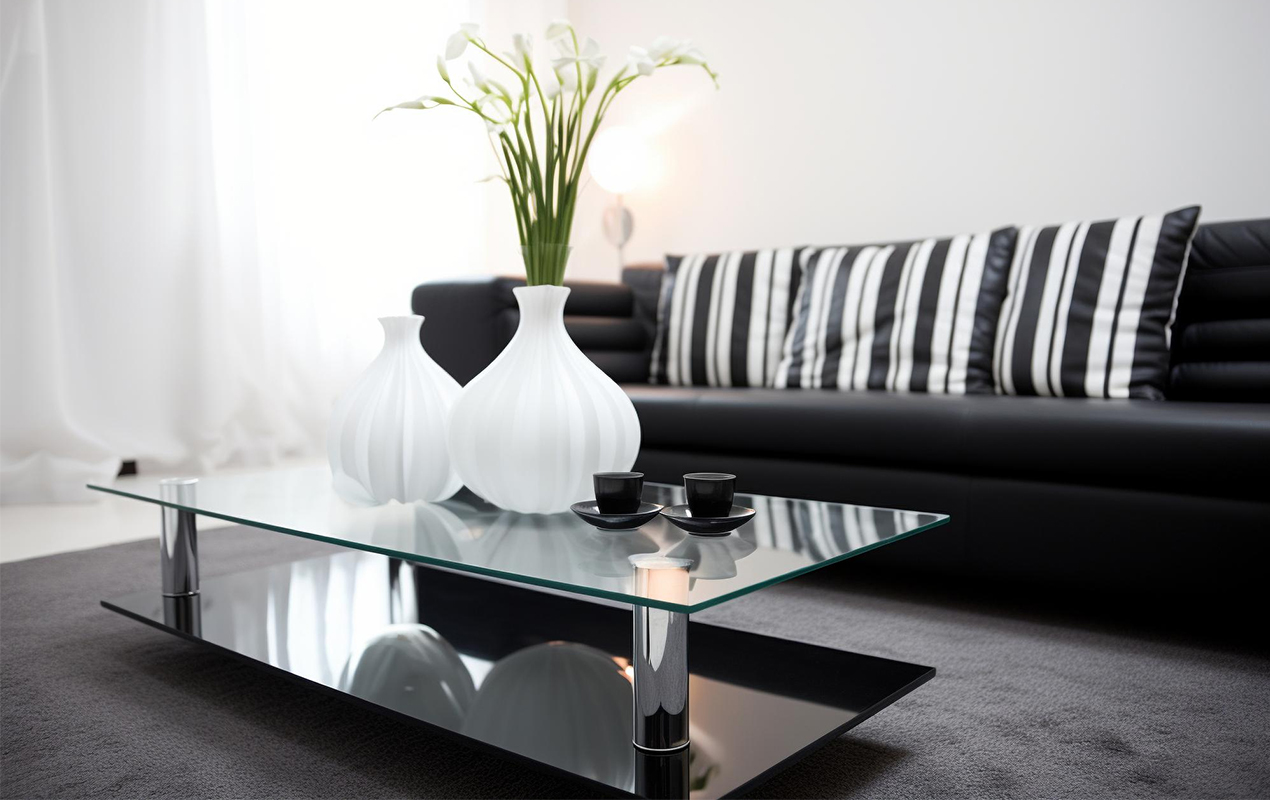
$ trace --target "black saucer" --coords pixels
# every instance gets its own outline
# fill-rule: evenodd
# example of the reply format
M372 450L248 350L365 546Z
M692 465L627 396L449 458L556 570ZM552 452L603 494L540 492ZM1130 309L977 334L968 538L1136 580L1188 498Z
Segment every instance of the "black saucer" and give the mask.
M636 512L623 514L601 514L598 509L598 503L594 500L574 503L570 508L574 513L588 523L602 530L628 530L638 528L655 518L664 507L656 503L642 502Z
M694 517L686 503L664 508L662 514L678 527L694 535L709 536L724 536L749 521L756 513L754 509L733 505L728 515L713 517Z

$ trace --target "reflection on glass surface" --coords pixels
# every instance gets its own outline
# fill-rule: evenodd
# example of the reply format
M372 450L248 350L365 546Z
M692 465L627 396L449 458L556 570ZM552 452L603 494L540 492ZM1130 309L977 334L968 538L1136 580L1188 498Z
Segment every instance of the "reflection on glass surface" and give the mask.
M702 673L690 663L691 745L685 759L647 758L631 745L633 702L628 649L615 649L612 642L629 642L629 611L602 609L617 626L572 629L611 642L604 648L582 635L582 641L553 641L562 619L540 611L534 596L567 603L556 596L515 588L524 617L501 626L509 607L464 599L442 612L434 610L453 593L427 586L442 574L374 554L355 551L204 580L198 603L201 625L192 631L193 607L173 608L156 588L113 601L114 607L389 709L625 791L661 796L714 797L734 790L903 686L887 684L861 690L873 673L833 670L832 689L841 699L806 694L806 681L780 687L783 693ZM715 661L750 663L764 654L748 649L715 654ZM784 673L791 666L779 653L762 674ZM398 622L402 614L418 616L417 622ZM472 597L485 597L480 587Z
M686 534L660 518L631 533L601 533L571 514L523 515L493 507L466 490L444 503L356 507L337 497L325 466L245 475L201 477L198 494L188 510L263 528L446 567L682 612L698 611L722 601L948 521L945 515L753 495L738 494L736 502L757 509L755 518L716 545ZM639 595L622 560L638 553L676 554L695 560L688 598L682 603L665 605ZM159 502L158 482L152 478L128 477L98 488L149 502ZM668 505L684 502L683 488L646 483L644 500Z
M591 528L586 535L577 539L580 562L585 571L599 577L629 577L631 570L630 558L636 555L657 553L662 548L654 538L639 530L627 531L601 531Z
M550 764L568 763L577 774L614 786L629 786L633 779L631 732L631 687L623 668L612 656L587 645L565 642L548 642L514 652L498 661L486 678L462 726L462 733Z
M338 688L355 696L452 729L460 727L476 695L476 688L472 678L456 650L432 628L418 624L387 625L383 631L351 654L338 682Z
M738 574L737 563L756 551L757 545L749 539L741 536L711 537L697 537L689 536L669 550L666 555L688 561L691 565L689 570L690 586L697 580L717 580L734 577Z

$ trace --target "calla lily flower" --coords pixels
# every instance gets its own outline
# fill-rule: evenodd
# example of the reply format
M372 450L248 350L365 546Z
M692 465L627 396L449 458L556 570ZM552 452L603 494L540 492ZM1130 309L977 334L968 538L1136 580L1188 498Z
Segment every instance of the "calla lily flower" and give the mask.
M571 63L564 66L555 68L555 73L559 83L559 91L571 92L577 90L578 86L576 70L572 68Z
M515 34L513 37L514 56L513 61L524 65L527 69L531 67L532 61L532 40L527 34Z
M376 116L385 112L398 109L415 110L424 110L434 108L440 105L455 105L452 101L446 98L430 95L424 95L414 100L408 101L382 109Z
M649 56L656 62L666 58L672 57L690 48L690 40L679 40L664 36L659 36L653 42L648 49Z
M560 93L562 88L559 80L552 72L550 77L544 77L541 91L546 102L551 103Z
M492 119L501 124L511 122L513 101L508 94L492 93L476 98L475 105L483 116Z
M650 56L648 51L644 48L636 46L630 48L628 61L631 66L635 68L640 75L649 76L653 74L657 65Z
M575 52L570 41L566 40L559 41L559 48L561 56L553 60L553 65L558 72L564 67L576 64L581 64L598 70L604 65L605 57L600 52L599 44L592 38L588 36L580 52Z
M676 59L679 63L693 65L699 65L703 66L706 64L705 55L699 50L694 48L677 56Z
M468 65L471 76L472 84L479 90L484 93L491 92L489 80L481 71L474 62L469 62Z
M469 41L473 39L479 30L479 25L472 23L463 23L459 30L452 34L447 41L445 53L446 60L454 60L463 54Z
M718 84L717 75L706 62L704 54L685 39L659 37L647 47L631 47L624 66L601 87L596 87L605 58L594 38L581 39L568 20L554 20L546 31L546 41L556 42L557 58L547 54L550 66L534 65L533 41L527 33L513 36L511 49L497 56L479 35L476 23L465 23L448 38L444 51L436 60L436 71L454 98L425 95L380 111L403 109L424 110L448 104L479 117L493 141L493 157L510 192L521 243L525 250L526 276L530 285L562 285L565 267L556 247L540 250L534 246L567 244L590 144L614 98L638 76L651 76L665 65L699 65ZM448 62L469 54L467 74L451 75ZM481 61L485 68L495 63L494 78L483 73ZM536 129L544 128L545 136L536 136ZM560 95L573 92L567 103ZM509 80L504 68L515 76Z

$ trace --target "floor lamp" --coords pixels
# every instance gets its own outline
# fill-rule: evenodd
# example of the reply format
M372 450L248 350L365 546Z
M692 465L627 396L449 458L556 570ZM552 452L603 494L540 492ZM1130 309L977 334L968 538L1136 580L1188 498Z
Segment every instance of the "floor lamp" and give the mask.
M646 180L650 163L650 153L645 140L632 128L619 126L604 130L596 136L589 153L588 162L591 175L601 187L616 197L614 203L605 209L602 223L606 239L617 248L619 269L625 265L624 248L633 234L633 216L623 201L623 196L639 186Z

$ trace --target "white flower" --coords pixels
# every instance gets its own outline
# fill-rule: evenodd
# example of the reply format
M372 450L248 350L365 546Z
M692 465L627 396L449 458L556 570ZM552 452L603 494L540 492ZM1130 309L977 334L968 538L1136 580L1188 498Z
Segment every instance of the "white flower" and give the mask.
M397 109L418 110L424 110L434 108L440 105L454 105L453 101L443 97L428 95L424 95L414 100L404 102L381 110L376 116L385 112Z
M665 58L676 56L681 52L686 51L691 45L690 40L678 40L664 36L658 36L648 48L648 55L655 61L659 61Z
M568 20L561 19L557 19L550 24L546 31L546 39L551 40L556 39L565 35L571 30L572 26Z
M597 70L602 67L605 60L604 56L600 55L600 49L598 43L592 38L588 37L582 48L581 52L575 52L571 41L562 41L558 43L561 56L553 60L553 65L557 71L574 64L581 64Z
M442 56L437 56L437 70L444 81L448 84L451 82L450 76L445 60Z
M482 92L487 93L491 91L489 80L480 70L474 62L468 62L468 66L470 71L473 85Z
M554 72L551 77L544 76L542 82L541 91L546 102L551 103L560 93L562 88L559 80L554 77Z
M504 95L491 93L478 97L474 103L483 116L490 118L501 125L510 122L512 114L511 105L514 101L509 101Z
M447 41L445 52L445 60L452 60L458 58L465 50L468 43L475 36L479 29L479 25L472 23L463 23L459 30L452 34Z
M706 66L706 60L704 55L699 49L693 48L676 56L678 62L682 64L697 65Z
M511 112L503 98L493 94L487 94L476 99L475 106L484 119L488 132L496 135L505 131L509 128L512 118Z
M629 53L628 62L630 66L634 67L640 75L649 76L655 71L656 65L646 49L638 46L631 46Z
M520 85L514 83L509 87L493 79L489 79L488 83L491 89L492 94L503 98L509 104L513 106L519 101L521 90Z
M555 68L555 73L559 82L559 91L569 92L576 91L578 87L576 70L570 65Z
M515 34L513 37L514 57L514 61L522 64L527 68L532 64L532 40L527 34Z

